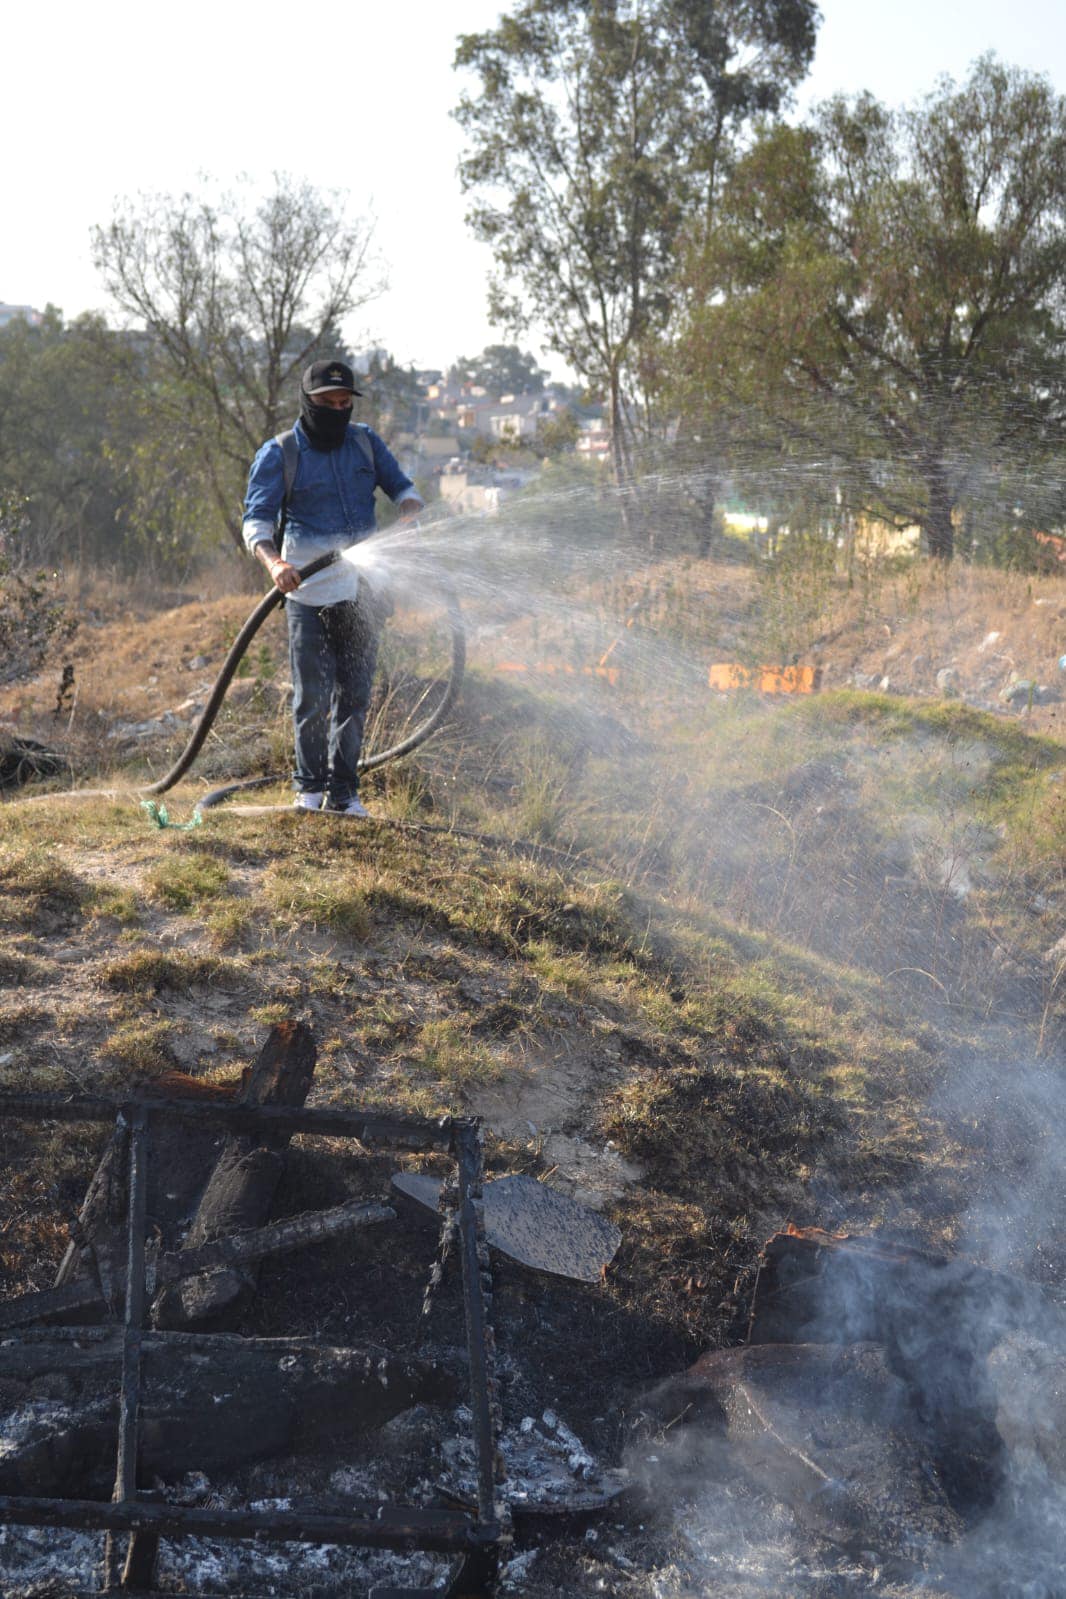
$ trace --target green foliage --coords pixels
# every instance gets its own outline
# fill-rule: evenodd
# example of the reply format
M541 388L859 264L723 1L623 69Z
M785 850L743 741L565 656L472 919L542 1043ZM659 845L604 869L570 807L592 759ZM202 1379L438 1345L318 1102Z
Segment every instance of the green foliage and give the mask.
M532 354L522 352L517 345L494 344L485 348L478 357L461 357L452 368L451 377L484 388L491 397L499 398L505 394L542 393L547 372L538 366Z
M581 432L580 423L574 411L567 407L552 415L546 416L539 421L533 447L539 455L551 458L572 452Z
M246 188L230 194L142 196L123 202L109 226L94 230L94 257L108 291L125 314L151 330L152 367L137 377L135 395L157 421L164 450L158 481L177 483L182 462L205 491L214 530L225 529L239 541L239 508L249 463L261 443L288 424L296 410L299 375L309 361L323 354L344 353L337 329L379 287L370 253L370 225L346 219L339 198L278 174L272 191L259 200Z
M0 685L32 677L44 663L51 649L70 640L79 624L55 591L56 574L45 571L29 572L22 568L21 559L28 532L28 515L17 497L0 493Z
M674 246L686 218L704 225L715 205L721 170L739 130L755 111L773 111L812 58L817 11L811 0L776 0L759 8L729 0L671 0L591 6L579 0L521 0L493 31L461 36L455 64L478 75L477 91L463 96L455 113L470 142L460 169L464 188L476 197L468 218L476 234L492 246L498 269L490 298L496 320L517 331L535 323L545 329L547 342L594 390L608 397L616 475L630 477L632 417L625 390L637 386L640 347L666 323L675 305Z
M1014 523L1047 527L1066 512L1061 473L1044 469L1066 443L1066 328L1061 293L1066 255L1066 105L1047 82L984 58L961 87L946 81L918 108L896 114L867 95L825 103L809 127L766 129L729 179L714 232L698 237L688 259L689 309L674 348L674 399L704 447L729 457L737 484L777 519L843 535L855 513L871 513L897 526L919 523L932 554L950 559L960 527L968 550L993 540Z
M87 316L65 326L61 314L50 306L38 326L17 318L0 331L0 510L4 525L0 537L8 564L15 567L74 563L117 564L125 558L132 521L133 491L127 475L128 452L139 446L143 423L128 385L139 361L134 341L108 330L100 319Z
M414 368L401 366L389 355L375 350L361 386L363 397L357 402L359 419L367 423L388 443L393 439L397 432L414 430L419 416L419 406L424 402L424 395Z

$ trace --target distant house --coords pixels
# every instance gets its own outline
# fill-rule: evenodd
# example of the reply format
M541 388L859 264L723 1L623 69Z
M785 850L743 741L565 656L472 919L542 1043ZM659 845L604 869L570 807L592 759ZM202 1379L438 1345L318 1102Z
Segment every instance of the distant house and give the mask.
M536 475L532 471L504 470L481 466L471 466L456 456L443 467L440 477L440 497L459 513L497 512L504 501L516 493Z
M606 460L610 451L610 438L608 424L604 418L592 418L582 421L575 447L578 454L589 460Z
M43 314L31 306L10 304L0 301L0 329L8 326L12 321L23 320L32 326L39 326L43 320Z
M459 428L505 442L516 443L534 437L542 420L563 408L565 402L549 391L541 394L504 395L498 398L472 396L461 401L457 408L456 417Z

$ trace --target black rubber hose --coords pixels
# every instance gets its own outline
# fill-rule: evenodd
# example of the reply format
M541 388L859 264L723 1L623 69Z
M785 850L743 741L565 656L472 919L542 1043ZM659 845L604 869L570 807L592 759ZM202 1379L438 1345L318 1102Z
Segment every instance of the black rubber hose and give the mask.
M248 617L229 650L204 709L182 754L163 777L142 791L148 794L165 794L187 772L202 748L238 666L260 626L284 596L275 586L263 598ZM465 637L457 597L449 587L445 592L452 643L451 667L443 698L427 719L406 738L391 748L358 763L361 771L371 770L411 752L433 733L457 698L465 670ZM277 779L261 777L212 791L199 802L198 810L218 803L229 794L245 787L262 786ZM343 552L333 551L298 569L301 582L335 563Z
M358 762L359 771L370 771L411 752L435 731L457 698L465 672L466 656L466 642L458 600L449 584L444 590L452 645L451 667L442 699L427 718L404 739L387 749Z

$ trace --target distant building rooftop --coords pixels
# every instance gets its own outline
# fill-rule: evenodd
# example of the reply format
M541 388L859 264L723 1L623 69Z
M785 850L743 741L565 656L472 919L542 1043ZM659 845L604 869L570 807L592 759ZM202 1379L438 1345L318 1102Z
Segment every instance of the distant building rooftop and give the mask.
M32 326L40 325L43 319L43 314L31 306L10 304L0 301L0 329L16 319L22 319Z

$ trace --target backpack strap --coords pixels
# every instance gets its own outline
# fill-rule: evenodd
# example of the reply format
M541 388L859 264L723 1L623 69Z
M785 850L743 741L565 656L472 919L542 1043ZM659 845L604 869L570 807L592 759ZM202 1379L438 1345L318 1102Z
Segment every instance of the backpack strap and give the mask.
M354 434L356 441L362 452L371 470L376 473L376 464L369 429L366 424L350 424L350 431Z
M281 447L283 458L283 495L279 511L275 535L275 543L280 553L286 523L289 503L299 462L299 448L294 429L289 429L276 436L275 441Z
M275 543L280 550L286 524L289 504L299 462L299 446L294 429L289 429L275 436L275 441L281 447L283 458L283 493L275 535ZM376 465L369 428L364 424L350 424L350 430L369 467L376 475Z

